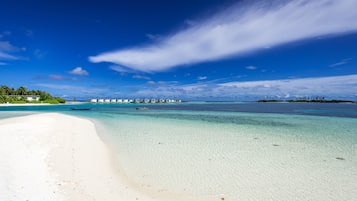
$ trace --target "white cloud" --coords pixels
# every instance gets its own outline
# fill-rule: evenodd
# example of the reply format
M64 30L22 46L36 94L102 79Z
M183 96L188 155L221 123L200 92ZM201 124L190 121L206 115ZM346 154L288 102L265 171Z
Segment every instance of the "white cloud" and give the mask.
M207 78L207 76L200 76L199 75L198 80L206 80Z
M266 96L284 97L289 98L307 96L324 96L328 98L348 97L350 98L357 99L356 93L357 89L357 74L351 75L326 77L306 78L256 81L236 82L215 83L200 83L184 85L180 85L174 84L156 87L157 88L144 89L137 91L137 94L143 96L156 96L178 97L192 99L205 99L209 98L222 99L246 99L248 96L248 99L262 98Z
M81 68L83 67L77 67L75 68L68 73L75 75L87 76L89 73L85 70Z
M246 66L246 69L251 70L256 70L258 68L255 66Z
M323 0L315 1L301 0L279 1L261 1L252 5L246 5L239 3L231 8L224 10L211 18L200 22L184 30L178 32L150 45L136 47L103 53L96 56L89 57L90 61L95 63L102 62L109 62L137 70L147 72L164 71L176 66L216 60L246 53L295 41L326 35L338 35L357 31L357 13L355 9L357 6L357 0Z

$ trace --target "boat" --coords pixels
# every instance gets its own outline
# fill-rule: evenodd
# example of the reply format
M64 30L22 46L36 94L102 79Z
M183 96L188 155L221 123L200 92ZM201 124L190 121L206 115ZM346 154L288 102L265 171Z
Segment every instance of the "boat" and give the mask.
M91 110L91 108L71 108L71 110L81 110L79 111L87 110Z
M150 108L144 107L136 107L136 110L148 110Z

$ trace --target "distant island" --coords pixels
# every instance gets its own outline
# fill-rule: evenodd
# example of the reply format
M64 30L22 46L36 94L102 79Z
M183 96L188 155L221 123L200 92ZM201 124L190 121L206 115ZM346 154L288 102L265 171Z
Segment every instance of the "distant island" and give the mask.
M279 102L298 103L357 103L357 101L345 100L338 100L334 99L330 100L326 99L323 97L319 97L311 98L305 97L303 98L298 98L293 100L293 99L288 100L272 99L265 99L257 100L257 102L261 102L265 103L272 102L270 103Z
M31 104L42 103L55 104L66 103L65 99L58 97L54 97L50 94L44 91L38 90L28 90L24 87L22 86L16 89L6 86L5 87L4 85L0 87L0 104L3 103L20 104L33 103Z

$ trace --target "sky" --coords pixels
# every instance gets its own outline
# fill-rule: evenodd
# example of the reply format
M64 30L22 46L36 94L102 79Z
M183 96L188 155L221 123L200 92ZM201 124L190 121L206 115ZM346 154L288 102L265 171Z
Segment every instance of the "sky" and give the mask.
M16 88L23 86L29 89L39 89L67 99L110 98L176 98L186 100L232 100L237 101L267 98L282 99L290 99L321 96L332 99L344 99L357 100L357 11L357 0L318 0L314 1L302 0L229 0L105 0L71 1L49 0L1 0L0 5L0 84Z

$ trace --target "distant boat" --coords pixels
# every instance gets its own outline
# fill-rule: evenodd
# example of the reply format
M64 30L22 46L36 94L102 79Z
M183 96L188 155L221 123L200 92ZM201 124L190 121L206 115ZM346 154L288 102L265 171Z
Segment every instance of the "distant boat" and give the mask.
M87 110L91 110L91 108L71 108L71 110L82 110L80 111Z
M136 107L136 110L148 110L150 108L144 107Z

